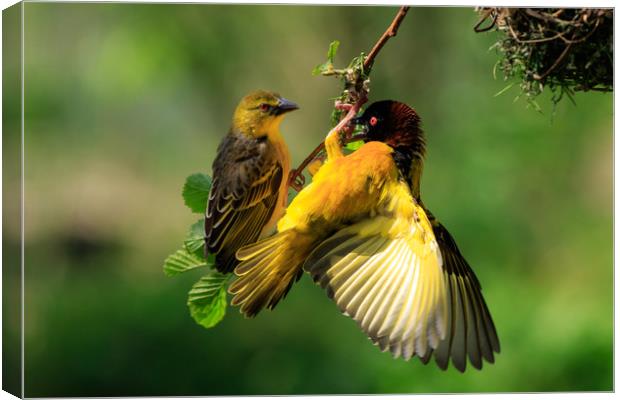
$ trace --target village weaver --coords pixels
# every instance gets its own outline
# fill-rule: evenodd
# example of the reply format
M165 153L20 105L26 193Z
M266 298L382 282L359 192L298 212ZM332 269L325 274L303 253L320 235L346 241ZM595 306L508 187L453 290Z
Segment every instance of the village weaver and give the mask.
M285 114L299 108L296 104L272 92L259 90L249 94L240 101L234 113L231 128L220 144L212 168L212 184L209 195L205 219L205 257L210 253L215 255L215 266L221 273L232 272L237 262L234 254L241 246L255 242L263 235L271 230L286 208L290 162L289 151L281 135L279 128Z
M446 369L450 359L459 371L465 371L467 357L478 370L482 367L482 358L492 363L500 347L494 324L481 293L480 284L449 233L425 207L420 196L420 181L425 151L425 141L417 113L405 104L393 101L381 101L371 105L357 120L367 131L365 144L347 157L342 153L337 132L331 131L325 141L327 161L314 176L312 182L297 195L278 224L276 234L239 250L236 255L242 261L235 270L238 277L228 290L234 295L232 302L248 317L254 316L264 307L273 308L305 269L345 314L351 317L380 349L407 360L416 355L426 364L433 354L440 369Z

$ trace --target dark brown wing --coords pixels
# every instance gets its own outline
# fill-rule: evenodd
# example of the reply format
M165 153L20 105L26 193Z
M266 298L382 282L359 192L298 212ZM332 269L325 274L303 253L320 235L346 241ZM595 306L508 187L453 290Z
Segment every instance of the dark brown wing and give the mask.
M271 217L276 206L279 195L278 191L283 178L283 169L277 159L275 150L267 138L253 138L230 133L219 146L217 156L213 164L213 180L208 202L205 220L205 253L216 254L216 268L221 272L231 272L237 263L235 253L240 247L257 241L265 225Z
M427 210L427 214L433 227L434 235L442 253L444 274L448 285L448 328L445 338L434 351L436 361L440 368L446 369L450 358L458 371L465 371L467 356L474 368L481 369L483 358L490 363L494 363L494 352L499 354L500 346L496 330L489 311L482 295L480 285L473 271L459 250L455 241L445 227ZM425 364L430 360L432 350L422 360Z

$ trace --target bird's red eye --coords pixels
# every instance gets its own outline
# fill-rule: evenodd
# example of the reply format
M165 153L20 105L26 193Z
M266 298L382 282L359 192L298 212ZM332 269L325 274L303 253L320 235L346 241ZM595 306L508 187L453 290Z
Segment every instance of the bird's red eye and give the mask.
M377 118L373 116L373 117L370 118L369 123L371 126L375 126L377 124L378 120Z
M269 110L270 106L268 104L264 103L261 103L259 107L261 111L265 112Z

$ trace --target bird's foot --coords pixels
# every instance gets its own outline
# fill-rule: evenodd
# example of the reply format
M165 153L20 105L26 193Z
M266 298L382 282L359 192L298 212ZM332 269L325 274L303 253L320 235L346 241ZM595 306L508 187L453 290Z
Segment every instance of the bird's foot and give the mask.
M339 110L346 111L348 112L353 106L352 104L344 103L339 100L335 101L335 106L334 104L335 109Z

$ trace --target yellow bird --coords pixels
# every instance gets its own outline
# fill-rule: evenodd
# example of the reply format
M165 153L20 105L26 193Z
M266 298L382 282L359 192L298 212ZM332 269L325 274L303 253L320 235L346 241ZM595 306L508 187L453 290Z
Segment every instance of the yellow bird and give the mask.
M215 253L215 267L222 273L231 272L237 263L235 252L244 245L256 242L260 237L271 230L286 208L290 162L289 151L281 135L279 127L285 113L298 109L296 104L272 92L258 90L244 97L238 105L234 113L231 128L220 144L212 168L212 184L208 200L205 219L205 256Z
M275 235L240 249L236 254L241 261L235 272L239 277L228 289L234 296L231 304L240 306L241 312L250 317L255 315L264 307L273 308L305 269L345 314L350 316L382 351L389 351L396 357L407 359L417 355L426 364L433 354L440 368L446 369L451 358L458 371L465 371L467 357L477 369L482 368L482 358L494 363L494 353L500 350L497 334L477 279L448 232L423 205L420 196L420 179L425 151L425 142L418 115L407 105L393 101L381 101L371 105L358 120L367 130L366 143L354 153L343 156L337 132L333 131L326 138L327 161L314 176L312 182L297 195L280 221Z

